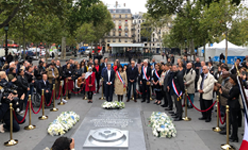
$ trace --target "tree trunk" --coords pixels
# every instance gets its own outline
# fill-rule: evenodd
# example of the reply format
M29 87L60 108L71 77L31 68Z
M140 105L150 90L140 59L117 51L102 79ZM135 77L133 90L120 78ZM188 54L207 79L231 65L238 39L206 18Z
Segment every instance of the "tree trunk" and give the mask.
M24 18L22 18L23 32L23 60L25 60L25 51L26 47L25 42L25 29Z
M206 52L205 47L205 45L206 43L204 38L204 44L203 42L204 46L204 53L203 51L204 63L206 61L205 56L205 50Z
M61 59L63 59L63 61L66 57L66 37L62 37L62 41L61 50Z
M36 59L37 59L37 46L36 46ZM38 45L38 44L37 44Z
M48 54L47 49L47 44L46 47L45 58L46 64L47 62L47 52Z
M225 64L227 64L228 50L228 46L227 35L227 31L226 33L226 37L225 40L226 38L226 43L225 56Z

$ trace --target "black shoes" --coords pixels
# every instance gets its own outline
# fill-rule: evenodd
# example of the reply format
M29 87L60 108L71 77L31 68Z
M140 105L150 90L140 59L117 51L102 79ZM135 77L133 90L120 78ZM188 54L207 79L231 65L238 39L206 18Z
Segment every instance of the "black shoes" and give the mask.
M200 118L198 119L200 120L206 120L207 118L202 117Z
M231 137L229 138L230 142L239 142L239 141L238 137Z
M174 111L169 111L169 114L174 114Z
M161 107L167 107L169 105L163 105L165 104L161 105Z
M175 118L174 121L180 121L184 119L177 117L179 118Z
M165 108L166 111L172 111L172 108Z
M211 122L211 119L209 118L204 121L206 122Z
M143 103L146 101L141 101Z
M226 135L226 130L223 130L219 132L219 134L224 135Z
M147 101L147 103L150 103L150 101Z

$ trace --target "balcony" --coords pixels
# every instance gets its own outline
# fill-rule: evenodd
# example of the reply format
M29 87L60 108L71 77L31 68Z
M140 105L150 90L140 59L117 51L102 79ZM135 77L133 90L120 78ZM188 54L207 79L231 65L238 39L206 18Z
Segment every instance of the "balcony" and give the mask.
M117 30L120 32L123 30L120 28Z
M135 34L133 34L132 37L135 37Z
M125 26L128 26L128 23L125 23Z
M133 27L132 30L133 31L137 30Z
M125 33L126 32L130 31L128 29L124 29Z

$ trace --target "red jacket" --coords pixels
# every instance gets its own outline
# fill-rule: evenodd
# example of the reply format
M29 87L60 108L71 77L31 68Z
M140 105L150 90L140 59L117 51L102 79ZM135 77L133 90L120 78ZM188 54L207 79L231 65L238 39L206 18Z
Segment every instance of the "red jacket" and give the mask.
M86 92L91 91L95 91L95 73L94 72L90 75L92 76L89 76L86 80L86 85L85 90ZM89 85L90 84L93 86L89 87Z

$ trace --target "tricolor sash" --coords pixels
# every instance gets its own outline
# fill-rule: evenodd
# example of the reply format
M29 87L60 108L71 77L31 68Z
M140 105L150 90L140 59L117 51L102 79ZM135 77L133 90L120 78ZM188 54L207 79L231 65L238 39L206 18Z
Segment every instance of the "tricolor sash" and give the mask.
M116 71L117 76L122 84L125 86L125 83L121 76L119 71Z
M158 70L155 70L155 74L158 79L159 81L160 79L160 77L157 71Z
M180 95L177 89L173 78L172 80L172 86L175 93L178 97L181 97L182 96L182 92L181 90Z
M145 68L144 66L142 70L143 74L143 76L147 81L151 78L150 77L148 78L146 74Z

